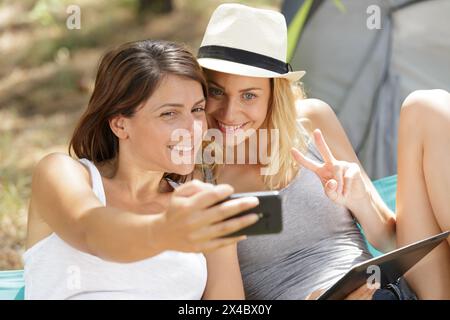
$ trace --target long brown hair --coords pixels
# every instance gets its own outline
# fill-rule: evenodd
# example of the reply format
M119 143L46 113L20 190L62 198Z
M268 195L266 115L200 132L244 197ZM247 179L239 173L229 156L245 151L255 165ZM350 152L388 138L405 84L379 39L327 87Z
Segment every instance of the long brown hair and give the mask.
M109 126L109 120L118 115L132 117L139 106L150 97L165 75L170 74L185 77L199 82L202 86L205 98L207 94L207 86L203 73L194 56L183 46L170 41L154 40L144 40L124 44L106 53L101 60L95 82L95 86L87 108L76 126L69 145L69 155L73 151L78 158L86 158L96 163L114 160L118 153L120 142Z

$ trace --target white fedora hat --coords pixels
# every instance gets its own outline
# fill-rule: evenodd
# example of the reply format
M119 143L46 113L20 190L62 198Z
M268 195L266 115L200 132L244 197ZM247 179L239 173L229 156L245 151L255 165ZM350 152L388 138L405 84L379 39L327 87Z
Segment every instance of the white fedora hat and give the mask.
M287 52L287 28L284 16L280 13L272 10L258 9L239 4L222 4L213 12L206 30L197 56L199 64L204 68L222 72L246 76L274 78L285 78L295 82L304 75L306 71L292 71L291 65L286 62Z

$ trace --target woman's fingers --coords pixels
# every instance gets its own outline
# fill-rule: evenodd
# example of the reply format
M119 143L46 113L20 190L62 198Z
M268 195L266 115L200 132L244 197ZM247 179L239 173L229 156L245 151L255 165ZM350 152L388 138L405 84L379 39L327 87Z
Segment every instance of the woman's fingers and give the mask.
M174 196L185 197L189 197L207 188L209 188L208 184L200 181L201 180L192 180L177 187L174 192Z
M232 199L210 208L204 211L198 213L194 219L194 224L199 225L209 225L226 219L246 210L256 207L259 203L258 198L254 197L243 197L245 198Z
M317 173L317 171L321 166L322 165L318 163L305 157L299 150L295 148L291 148L291 153L296 161L301 165L312 171Z
M332 163L335 159L326 143L324 138L320 130L321 129L315 129L313 133L316 145L325 163Z
M338 199L338 195L337 190L338 184L336 180L334 179L329 179L325 184L325 191L327 195L330 199L334 201Z
M343 185L344 181L343 174L343 168L334 165L330 166L325 166L307 158L298 150L296 148L292 148L291 151L294 158L299 164L316 173L319 177L324 185L325 190L328 196L333 200L337 199L338 195L342 194L343 190ZM332 163L337 163L334 159Z
M176 188L171 199L171 206L173 207L172 214L174 216L180 216L200 210L208 205L208 201L214 203L228 196L233 191L231 187L224 187L218 188L210 184L204 183L198 180L192 180Z
M204 188L206 189L195 194L188 200L191 205L193 211L195 211L207 208L219 202L220 201L225 199L233 193L234 189L229 185L225 184L215 186L211 185L208 185L212 187Z
M346 188L345 172L345 167L342 165L335 167L335 171L333 175L333 178L329 179L325 182L325 189L327 194L329 198L335 201L336 200L344 196L343 191L344 193L344 188Z
M213 226L206 227L192 234L190 238L193 241L205 241L221 237L232 233L242 229L255 223L259 220L258 214L249 214L242 217L232 219L212 225Z

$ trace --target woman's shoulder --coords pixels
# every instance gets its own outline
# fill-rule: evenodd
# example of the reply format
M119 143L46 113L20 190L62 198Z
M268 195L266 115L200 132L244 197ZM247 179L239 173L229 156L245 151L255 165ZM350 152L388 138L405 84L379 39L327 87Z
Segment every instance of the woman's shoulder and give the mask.
M305 127L311 131L317 128L321 129L323 131L332 131L339 127L340 123L336 115L331 106L327 103L321 100L317 99L309 98L309 99L296 100L296 106L297 116L299 120L303 123Z
M47 199L48 197L52 197L54 192L61 193L71 193L75 187L75 189L79 189L80 185L90 187L90 174L88 169L80 162L67 154L61 153L51 153L42 158L35 166L32 174L31 189L31 197L32 201L35 197Z
M54 152L56 153L51 153L43 157L36 165L33 172L33 177L40 176L49 177L58 177L62 179L65 176L69 174L78 174L85 177L90 177L87 168L78 161L67 154L58 152Z
M318 99L306 99L302 100L298 100L296 104L298 116L306 128L311 132L316 129L320 129L328 145L335 156L339 159L349 159L354 161L356 156L355 155L351 144L340 122L332 108L325 102Z
M330 105L323 101L319 99L311 98L306 99L300 99L296 101L296 107L297 113L300 118L306 118L310 120L310 121L323 122L331 118L335 118L336 116L333 110Z
M28 210L28 227L26 243L26 248L30 248L39 241L49 236L54 231L39 213L39 211L36 207L36 203L51 203L55 202L52 198L56 192L56 189L63 190L70 192L70 184L74 177L84 180L89 181L89 174L86 168L78 161L66 154L62 153L51 153L42 158L35 167L33 172L31 200Z

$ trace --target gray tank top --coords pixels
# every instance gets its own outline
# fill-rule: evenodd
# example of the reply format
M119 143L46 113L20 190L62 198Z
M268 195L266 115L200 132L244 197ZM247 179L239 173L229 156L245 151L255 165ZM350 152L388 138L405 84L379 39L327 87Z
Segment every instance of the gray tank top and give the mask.
M371 258L363 238L351 214L347 209L332 202L325 194L320 179L311 171L303 167L288 186L280 190L283 200L283 231L279 234L255 236L250 237L238 244L238 255L247 299L302 299L315 290L328 288L347 272L353 265ZM323 160L314 145L310 143L308 153L309 158Z

